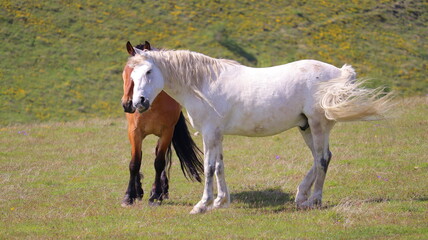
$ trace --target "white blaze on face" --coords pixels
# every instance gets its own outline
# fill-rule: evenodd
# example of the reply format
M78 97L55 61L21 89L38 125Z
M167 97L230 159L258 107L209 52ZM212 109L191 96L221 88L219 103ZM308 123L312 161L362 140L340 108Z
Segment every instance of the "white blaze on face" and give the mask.
M147 110L150 105L149 105L154 98L152 98L153 92L154 92L151 83L151 67L148 63L140 66L135 67L132 73L131 72L131 77L134 82L134 87L133 102L134 106L141 112Z
M162 75L158 69L158 68L154 67L152 63L146 60L143 64L136 66L131 74L131 77L134 82L133 103L135 108L138 105L144 105L152 103L155 98L160 92L163 88L164 82L163 84L163 79ZM148 108L150 106L144 106Z

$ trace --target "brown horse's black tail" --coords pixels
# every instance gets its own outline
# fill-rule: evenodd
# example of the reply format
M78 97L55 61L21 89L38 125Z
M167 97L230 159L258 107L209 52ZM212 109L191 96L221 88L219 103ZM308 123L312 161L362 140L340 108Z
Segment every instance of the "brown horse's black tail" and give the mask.
M185 118L182 112L180 112L180 116L178 121L175 127L173 136L172 141L175 151L180 161L181 168L185 177L194 180L196 180L201 183L201 179L200 175L203 175L204 169L202 162L203 157L203 153L197 146L193 140L188 129Z

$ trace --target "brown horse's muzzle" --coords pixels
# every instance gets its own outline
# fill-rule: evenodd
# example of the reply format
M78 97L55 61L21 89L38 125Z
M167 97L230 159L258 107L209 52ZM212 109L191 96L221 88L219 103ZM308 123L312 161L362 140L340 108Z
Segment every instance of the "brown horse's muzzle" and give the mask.
M124 109L124 112L129 113L133 113L137 110L136 109L133 105L133 104L132 100L129 100L125 102L122 102L122 105Z

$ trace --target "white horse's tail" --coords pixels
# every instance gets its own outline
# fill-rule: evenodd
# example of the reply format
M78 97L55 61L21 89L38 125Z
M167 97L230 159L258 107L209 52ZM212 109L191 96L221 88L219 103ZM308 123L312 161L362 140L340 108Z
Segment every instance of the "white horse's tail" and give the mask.
M340 77L324 82L320 83L319 89L317 95L319 102L321 108L325 111L325 115L328 119L338 121L376 120L384 119L386 113L391 107L392 94L386 94L383 88L372 89L368 89L361 86L365 81L357 81L355 77L356 75L354 69L348 65L344 65L341 69L342 73Z

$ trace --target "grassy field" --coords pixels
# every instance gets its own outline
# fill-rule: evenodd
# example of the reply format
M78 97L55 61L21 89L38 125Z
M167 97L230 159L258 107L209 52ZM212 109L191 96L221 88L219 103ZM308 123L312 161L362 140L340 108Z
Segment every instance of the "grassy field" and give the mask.
M332 133L331 144L333 156L324 190L324 208L307 211L296 210L293 202L296 188L311 164L310 154L296 128L276 136L261 138L226 136L224 142L226 180L231 191L232 203L230 208L217 210L203 215L189 215L192 206L199 201L203 188L202 184L189 182L182 177L176 157L172 169L170 187L170 198L160 207L149 207L147 193L142 201L132 208L121 208L120 202L126 189L128 177L129 148L124 118L77 121L66 123L25 124L0 128L0 239L168 239L428 239L428 117L427 98L407 98L398 102L395 118L386 121L337 124ZM154 178L153 155L156 138L151 136L144 143L143 164L142 169L144 174L143 187L148 192ZM194 138L201 147L201 140L199 136Z
M428 91L427 66L428 2L420 0L354 0L350 1L334 0L309 0L229 1L225 0L211 1L171 1L51 0L36 1L26 0L0 0L0 57L0 125L53 121L66 121L102 117L118 118L122 111L120 107L121 87L121 72L127 57L124 44L129 40L135 44L147 40L155 46L176 49L188 49L219 58L233 59L250 66L263 67L282 64L301 59L317 59L340 67L345 63L353 65L360 77L373 78L372 86L384 86L404 96L425 95Z

